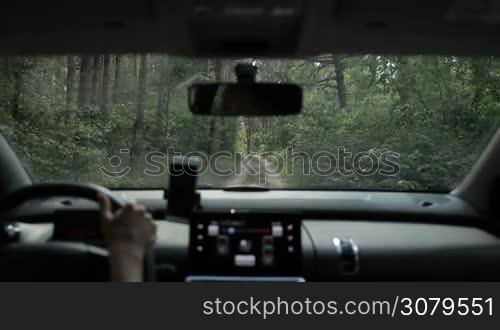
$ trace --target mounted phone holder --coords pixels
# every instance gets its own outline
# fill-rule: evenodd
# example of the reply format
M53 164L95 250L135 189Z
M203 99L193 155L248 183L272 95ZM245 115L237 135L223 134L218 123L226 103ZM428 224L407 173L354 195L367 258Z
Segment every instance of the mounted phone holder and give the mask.
M201 165L201 161L196 157L192 157L188 158L184 157L176 157L171 161L169 171L170 175L169 180L169 187L166 194L167 200L167 215L185 218L190 218L194 210L200 207L200 197L196 190L196 184Z

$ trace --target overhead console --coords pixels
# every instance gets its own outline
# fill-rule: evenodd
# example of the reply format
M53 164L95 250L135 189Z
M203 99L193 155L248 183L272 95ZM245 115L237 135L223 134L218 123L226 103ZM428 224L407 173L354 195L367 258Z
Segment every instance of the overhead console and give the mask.
M266 55L271 53L286 55L295 52L298 45L304 15L303 0L289 0L284 2L254 1L243 2L225 1L199 1L194 4L187 20L189 33L197 52L201 54L243 56L254 54Z

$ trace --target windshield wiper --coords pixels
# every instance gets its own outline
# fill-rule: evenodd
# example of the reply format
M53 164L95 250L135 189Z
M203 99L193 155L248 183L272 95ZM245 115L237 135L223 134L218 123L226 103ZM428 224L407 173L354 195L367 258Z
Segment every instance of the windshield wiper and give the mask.
M234 185L230 186L222 187L215 186L211 184L201 184L196 187L196 189L220 189L224 191L246 192L254 192L269 191L270 189L266 187L253 185Z
M228 186L223 188L222 190L227 191L247 192L254 192L269 191L270 189L266 187L260 186L239 185L238 185L234 185L236 186Z
M196 186L196 189L218 189L217 187L211 184L201 184Z

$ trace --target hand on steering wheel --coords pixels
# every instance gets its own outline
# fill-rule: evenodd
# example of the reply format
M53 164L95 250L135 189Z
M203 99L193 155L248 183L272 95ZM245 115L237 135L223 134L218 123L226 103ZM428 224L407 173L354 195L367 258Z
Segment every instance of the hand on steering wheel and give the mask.
M111 203L106 195L99 193L97 199L101 208L101 226L104 240L110 252L111 272L111 278L115 281L143 281L143 264L145 256L156 240L156 226L150 213L147 212L143 206L132 203L127 203L121 208L114 213L112 212Z

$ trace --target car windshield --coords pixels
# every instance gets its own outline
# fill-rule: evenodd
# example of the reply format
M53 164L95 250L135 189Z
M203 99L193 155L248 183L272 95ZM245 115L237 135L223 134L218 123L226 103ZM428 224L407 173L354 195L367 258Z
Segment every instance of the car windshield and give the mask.
M0 57L0 127L37 182L92 182L112 188L164 188L168 186L169 161L176 156L197 156L201 161L199 187L261 186L273 189L304 189L426 191L448 191L456 187L470 170L496 129L500 113L500 60L490 57L342 55L329 54L303 59L193 59L154 54L132 54L128 55L93 55L17 57ZM298 83L303 89L303 111L297 116L241 117L193 116L188 109L187 86L200 81L234 81L234 65L248 60L258 67L257 81Z

